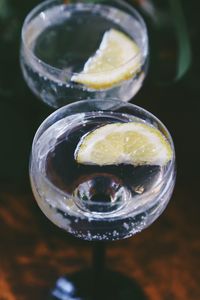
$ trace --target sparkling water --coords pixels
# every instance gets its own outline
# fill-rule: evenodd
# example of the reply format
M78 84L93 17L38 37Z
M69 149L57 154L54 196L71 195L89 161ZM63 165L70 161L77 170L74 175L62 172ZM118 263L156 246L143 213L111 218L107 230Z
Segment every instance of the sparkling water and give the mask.
M58 107L71 102L83 99L97 99L114 98L126 101L130 100L141 86L145 75L146 69L148 46L143 26L138 20L129 14L118 9L105 4L80 3L76 4L60 5L50 7L31 18L24 27L22 34L23 40L21 50L21 65L25 79L33 92L51 106ZM116 29L126 34L136 42L141 51L141 69L133 78L124 81L108 89L96 90L87 88L86 86L71 81L72 75L82 70L86 62L98 49L103 37L104 33L112 28Z
M144 165L136 166L129 164L109 165L103 166L78 164L75 158L75 152L80 141L83 136L99 127L109 123L120 123L133 122L146 123L145 120L125 114L109 112L92 112L90 113L81 113L66 117L56 122L47 129L38 139L35 146L35 152L30 171L33 191L36 199L41 209L52 222L76 236L88 240L114 240L128 237L148 226L159 216L164 209L170 197L174 183L174 178L172 177L165 181L166 176L170 163L163 167L155 165Z

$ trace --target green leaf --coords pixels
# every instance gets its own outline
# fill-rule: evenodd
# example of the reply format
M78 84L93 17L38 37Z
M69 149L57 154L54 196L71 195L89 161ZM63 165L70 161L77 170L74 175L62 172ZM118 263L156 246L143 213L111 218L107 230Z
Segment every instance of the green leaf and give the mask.
M171 14L173 19L174 27L176 31L176 35L179 49L178 48L179 53L178 57L177 70L176 78L174 79L178 80L185 75L185 74L188 70L191 64L192 59L191 48L188 32L185 19L180 1L178 0L169 0L170 5L171 9Z
M7 0L0 0L0 19L2 19L3 20L8 18L8 16L9 18L12 12L12 10Z

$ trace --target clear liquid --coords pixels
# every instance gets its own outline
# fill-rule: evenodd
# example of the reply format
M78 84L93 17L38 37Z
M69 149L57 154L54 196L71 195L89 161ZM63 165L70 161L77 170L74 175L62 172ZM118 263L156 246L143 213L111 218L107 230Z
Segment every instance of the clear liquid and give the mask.
M108 123L125 122L144 122L143 120L127 115L116 113L104 113L100 112L96 113L79 114L67 117L57 122L45 131L37 141L36 166L32 165L31 171L32 185L34 193L40 207L50 220L61 227L80 238L91 240L111 240L124 238L130 236L146 227L155 220L165 207L167 199L169 198L169 187L164 191L161 183L166 171L166 167L154 166L146 165L142 166L124 165L126 164L104 166L90 165L82 165L77 163L74 157L75 150L82 136L98 127Z
M72 10L72 15L70 16L63 14L59 23L53 24L42 31L36 39L32 46L34 54L40 59L51 66L71 72L81 72L85 63L96 51L98 49L104 34L108 29L114 28L123 31L120 25L106 18L99 13L99 11L91 13L91 11L79 10ZM95 26L91 26L91 24L95 24Z
M88 4L82 4L63 5L59 5L48 9L31 21L27 28L25 36L26 44L35 55L36 59L27 54L26 50L22 46L21 53L21 63L24 76L29 86L36 95L52 106L57 107L70 102L82 99L104 99L109 97L123 100L125 101L130 100L140 87L144 78L146 66L147 45L143 46L144 40L142 33L142 27L140 23L130 15L120 10L106 5ZM72 72L80 72L83 68L85 63L96 51L99 47L104 33L111 28L119 30L130 36L138 45L142 53L142 67L140 72L133 78L123 82L106 90L93 90L71 81ZM47 66L41 64L40 61L52 67L59 68L60 71L54 70L49 70Z

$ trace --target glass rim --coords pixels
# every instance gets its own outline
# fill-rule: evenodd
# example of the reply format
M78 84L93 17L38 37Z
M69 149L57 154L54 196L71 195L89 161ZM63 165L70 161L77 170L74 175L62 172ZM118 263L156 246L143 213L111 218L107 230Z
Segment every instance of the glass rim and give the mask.
M41 9L47 6L52 3L59 3L63 0L46 0L41 3L37 5L31 10L29 12L25 18L22 26L21 33L21 42L26 53L30 58L45 69L48 70L52 70L51 74L54 73L65 75L75 76L80 74L80 72L75 72L67 71L58 67L53 66L45 62L39 58L34 54L32 50L27 44L25 39L25 35L27 28L26 28L34 15L38 16L41 11ZM127 8L129 12L136 16L142 26L143 32L143 38L145 42L145 49L140 49L140 52L138 53L122 64L116 67L114 67L106 71L100 72L89 72L84 74L91 75L109 74L113 72L121 69L125 66L135 61L139 58L141 59L141 66L144 64L148 56L148 37L147 28L144 20L141 14L132 6L128 3L123 0L114 0L113 2L119 3ZM103 4L108 1L105 0L97 0L97 2L85 2L91 5L99 4ZM62 4L67 6L73 4L80 3L84 3L84 0L77 1L74 3L64 3L64 0ZM60 78L59 77L59 81L62 81ZM45 75L48 77L48 74Z
M175 160L176 158L174 145L173 140L170 133L167 128L154 114L143 108L137 105L110 98L106 100L107 102L116 103L119 107L123 104L124 105L129 106L138 110L145 113L159 124L165 132L165 136L170 144L172 151L172 158L169 163L169 165L166 171L161 180L154 186L154 190L163 185L166 178L173 180L174 174L171 174L174 168L175 173ZM61 112L68 108L82 104L91 102L93 103L97 103L101 102L105 104L105 100L91 99L89 100L83 100L72 103L64 106L58 109L51 114L41 123L36 132L32 143L31 156L31 160L35 157L34 153L34 149L37 142L39 138L52 124L50 126L40 133L41 129L43 128L44 124ZM47 184L51 188L62 196L70 198L76 200L74 201L79 201L79 199L73 195L69 193L62 190L53 184L44 174L40 172L40 175ZM110 206L110 203L101 202L85 201L89 205L105 206ZM144 197L144 194L138 195L136 195L137 199ZM151 195L152 191L145 192L145 196ZM70 116L77 115L77 113L69 115ZM65 117L63 117L56 121L57 122ZM124 202L122 201L117 203L119 204ZM95 112L95 110L91 110L91 112ZM105 112L108 110L104 110ZM37 169L38 172L38 166Z

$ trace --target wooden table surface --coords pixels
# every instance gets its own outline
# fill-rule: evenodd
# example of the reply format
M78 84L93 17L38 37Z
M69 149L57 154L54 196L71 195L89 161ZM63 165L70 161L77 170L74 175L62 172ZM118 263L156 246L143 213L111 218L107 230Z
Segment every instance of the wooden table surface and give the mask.
M199 254L200 250L199 231L199 202L194 196L195 184L190 186L177 186L169 206L159 219L147 229L131 238L109 244L107 251L107 268L120 271L136 281L143 290L147 300L200 300L200 273ZM89 266L91 259L91 245L87 242L83 242L72 237L52 225L40 211L31 194L18 192L10 187L8 191L1 191L0 196L0 235L1 239L0 250L0 300L45 300L48 290L60 275L68 274Z

